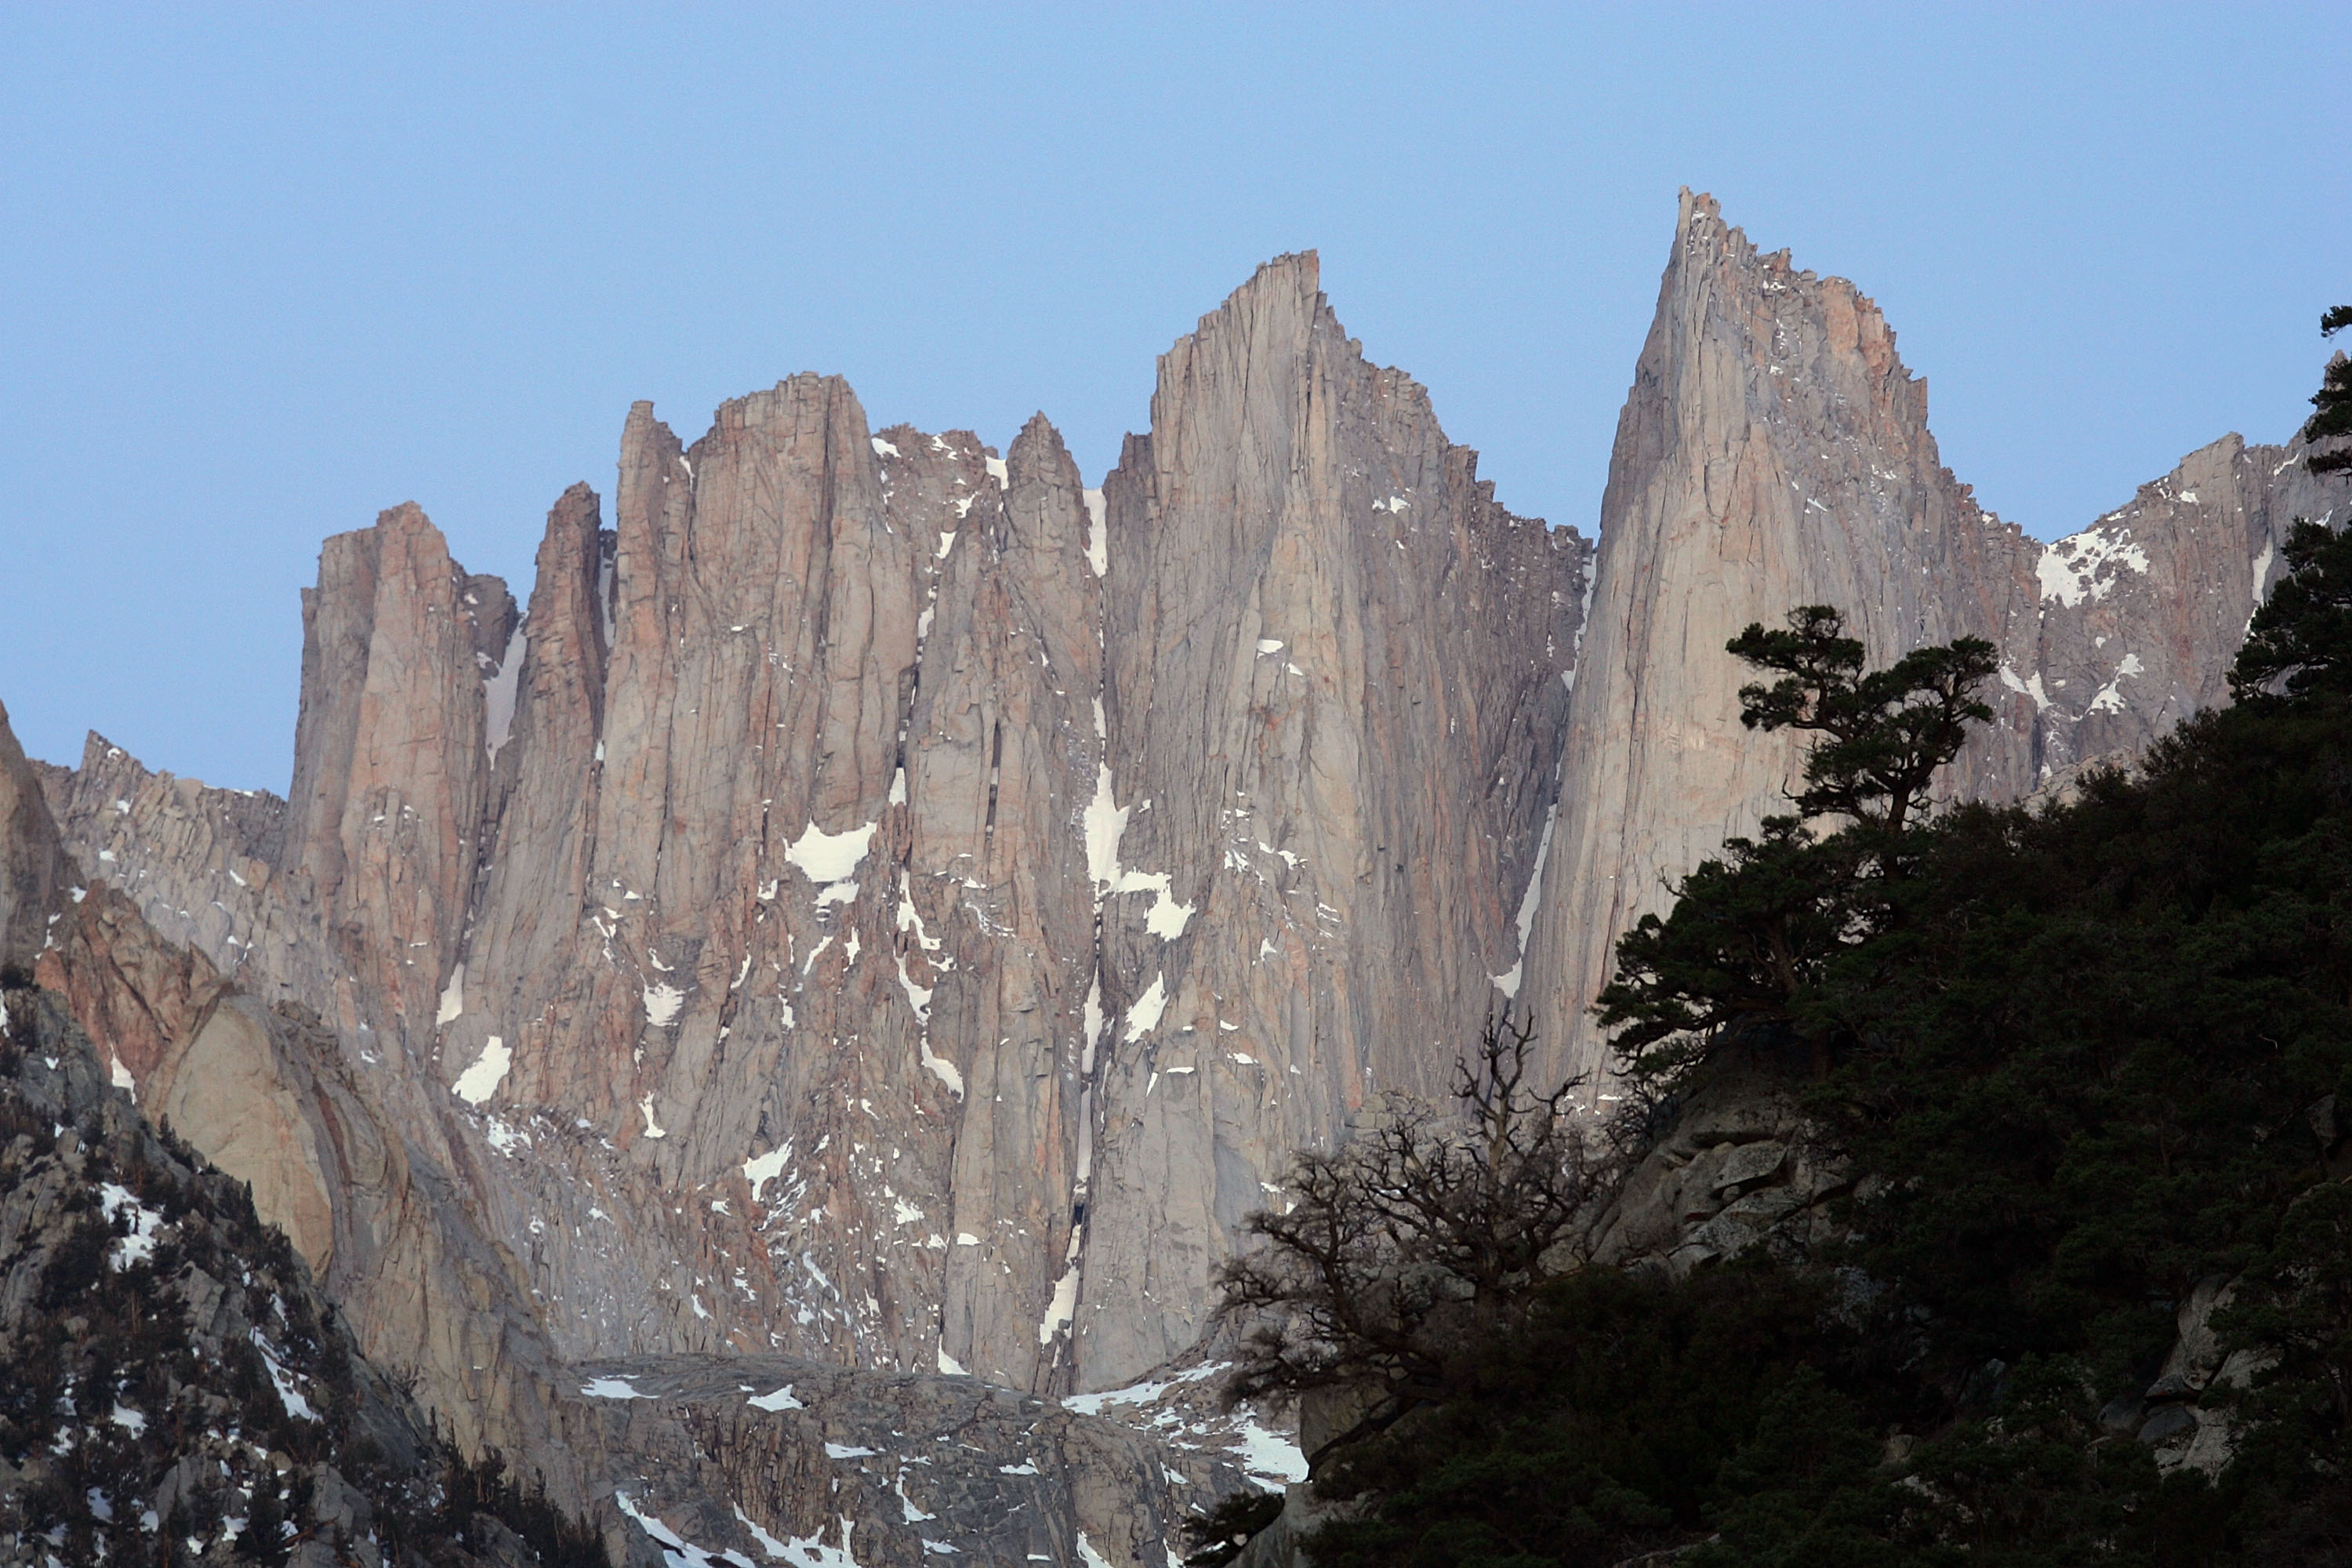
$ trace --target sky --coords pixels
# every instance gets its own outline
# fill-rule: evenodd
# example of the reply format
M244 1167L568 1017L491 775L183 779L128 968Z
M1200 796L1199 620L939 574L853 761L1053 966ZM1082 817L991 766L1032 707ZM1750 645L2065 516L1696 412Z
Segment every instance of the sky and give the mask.
M1947 462L1994 510L2044 539L2077 530L2215 437L2287 437L2325 363L2318 313L2352 297L2352 193L2342 85L2352 77L2352 6L505 6L0 8L0 699L33 755L71 763L94 728L151 765L227 786L286 789L299 697L300 603L321 539L415 499L467 567L527 584L548 506L577 479L608 495L627 405L644 397L690 442L719 403L806 369L845 374L875 425L971 429L999 447L1042 408L1095 483L1147 415L1156 356L1270 256L1317 247L1327 295L1370 358L1413 374L1511 509L1593 531L1616 418L1654 306L1681 185L1712 192L1757 244L1857 282L1895 326Z

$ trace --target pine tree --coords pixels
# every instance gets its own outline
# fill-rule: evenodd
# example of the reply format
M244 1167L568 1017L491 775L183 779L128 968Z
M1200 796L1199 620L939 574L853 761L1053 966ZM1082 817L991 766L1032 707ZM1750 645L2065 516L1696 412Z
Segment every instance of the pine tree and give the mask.
M1965 745L1969 726L1993 717L1974 691L1999 666L1993 644L1973 637L1912 651L1885 669L1864 673L1864 649L1832 605L1807 605L1790 612L1784 631L1750 624L1726 650L1780 679L1741 688L1742 723L1768 732L1789 727L1820 736L1805 757L1804 787L1790 797L1800 815L1767 817L1759 837L1727 839L1724 858L1707 860L1680 884L1669 917L1646 916L1619 940L1615 979L1600 995L1594 1011L1630 1074L1654 1082L1672 1079L1725 1043L1768 1044L1793 1037L1791 1003L1835 955L1893 924L1900 908L1893 894L1915 858L1932 779ZM1817 1031L1804 1041L1818 1069L1827 1068L1829 1040ZM1822 838L1806 824L1813 818L1843 819L1844 826Z
M2301 697L2320 692L2352 693L2352 531L2335 532L2319 524L2299 520L2285 544L2284 556L2290 571L2252 618L2248 637L2229 675L2234 699L2243 702L2269 696ZM2347 405L2346 418L2352 422L2352 405Z
M2315 444L2331 437L2352 434L2352 360L2339 350L2325 368L2322 388L2310 399L2316 411L2301 429L2303 439ZM2308 469L2315 473L2352 468L2352 447L2345 447L2330 453L2311 455L2307 459ZM2321 322L2322 337L2330 337L2352 323L2352 306L2340 305L2324 312Z

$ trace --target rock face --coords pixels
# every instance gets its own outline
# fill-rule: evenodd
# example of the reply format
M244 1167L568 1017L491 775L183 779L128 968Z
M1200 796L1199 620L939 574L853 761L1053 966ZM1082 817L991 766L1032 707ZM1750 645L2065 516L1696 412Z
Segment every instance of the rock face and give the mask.
M21 970L33 963L45 945L48 916L58 908L65 887L77 879L70 862L63 852L38 779L8 726L5 707L0 709L0 966Z
M1447 444L1419 385L1366 363L1316 291L1313 258L1278 259L1162 359L1150 437L1132 437L1105 487L1109 529L1107 694L1109 768L1088 823L1104 903L1097 1171L1078 1321L1085 1376L1117 1382L1188 1344L1211 1307L1210 1272L1244 1215L1264 1205L1293 1148L1334 1142L1357 1107L1380 1089L1442 1090L1454 1043L1474 1032L1497 975L1517 965L1516 912L1542 842L1589 550L1579 537L1504 511L1475 475L1474 454Z
M2291 519L2343 505L2289 450L2218 442L2086 532L2045 548L1979 509L1937 458L1924 396L1868 299L1750 247L1706 198L1685 195L1654 325L1619 431L1599 545L1503 510L1410 378L1369 364L1320 296L1312 255L1275 260L1162 357L1150 427L1093 492L1042 416L1000 456L968 432L875 431L841 380L804 374L728 405L690 447L639 404L626 419L612 512L583 484L551 510L526 612L497 580L466 574L414 505L328 542L309 595L294 787L284 803L154 774L100 739L41 783L94 891L61 905L67 862L8 861L0 915L131 1087L254 1187L379 1358L412 1366L464 1437L517 1448L600 1507L634 1451L688 1456L692 1434L723 1431L794 1500L789 1519L728 1480L629 1528L746 1551L751 1527L838 1546L813 1451L746 1426L717 1370L757 1356L883 1422L973 1421L997 1384L1013 1422L1202 1353L1216 1268L1299 1146L1330 1143L1383 1090L1434 1094L1490 1004L1523 1004L1565 1068L1605 1066L1583 1016L1618 932L1721 840L1772 809L1796 754L1740 730L1727 637L1802 602L1839 604L1879 656L1976 631L2003 650L2000 719L1954 769L1950 793L2009 798L2211 703ZM1150 1556L1183 1505L1239 1478L1096 1433L1073 1446L1023 1552ZM1013 1551L1012 1494L971 1472L971 1541ZM580 1405L568 1364L656 1379L646 1403ZM872 1475L845 1487L892 1519Z
M184 1561L224 1563L241 1559L226 1520L254 1522L264 1494L278 1496L296 1568L424 1562L424 1555L378 1550L396 1524L439 1562L519 1565L534 1560L501 1524L472 1521L469 1551L432 1516L439 1468L425 1414L361 1357L305 1268L242 1208L238 1186L162 1138L109 1079L88 1040L54 997L12 986L0 1061L0 1363L9 1368L7 1414L0 1419L0 1564L108 1561L142 1552L153 1533L187 1544Z
M0 1123L29 1129L0 1163L16 1162L0 1215L0 1363L19 1369L47 1353L58 1322L96 1364L123 1364L111 1316L67 1318L79 1295L50 1283L107 1177L163 1205L152 1215L134 1203L135 1235L174 1248L196 1235L186 1193L230 1211L227 1268L249 1282L225 1293L212 1240L199 1268L158 1276L169 1324L206 1363L236 1368L263 1292L302 1339L253 1341L282 1364L289 1418L351 1391L363 1432L395 1457L356 1485L331 1462L349 1423L331 1412L330 1459L314 1468L319 1543L295 1561L324 1568L336 1525L356 1543L391 1512L422 1519L441 1477L419 1413L375 1367L344 1371L326 1340L358 1333L409 1353L396 1363L440 1381L446 1427L516 1448L563 1507L585 1513L623 1563L666 1563L684 1538L802 1561L852 1561L913 1564L949 1548L992 1561L1161 1560L1191 1500L1290 1479L1274 1439L1247 1418L1199 1411L1177 1379L1061 1405L959 1377L896 1374L768 1355L635 1357L563 1366L542 1323L523 1309L516 1260L481 1237L449 1172L398 1135L379 1081L346 1072L337 1037L295 1003L265 1007L195 950L160 938L123 894L59 878L34 990L11 984L0 1026ZM247 1500L261 1478L229 1402L194 1389L172 1439L141 1443L140 1413L100 1423L57 1451L65 1471L17 1441L29 1429L0 1425L0 1497L58 1498L66 1543L80 1552L110 1517L56 1477L98 1478L115 1507L149 1499L162 1520L184 1508L188 1475L221 1476ZM56 864L70 873L30 768L0 764L31 805L0 842L12 865ZM132 789L161 817L194 800L184 825L236 809L164 777L134 784L98 742L90 779ZM496 1519L465 1526L483 1562L536 1561ZM48 1561L19 1519L0 1504L0 1563ZM346 1310L332 1330L312 1280L340 1281ZM157 1138L149 1116L212 1152L200 1173L184 1146ZM404 1312L382 1299L392 1277L408 1284ZM233 1556L226 1536L205 1561Z
M2137 752L2182 718L2227 697L2225 674L2296 515L2320 518L2344 507L2345 485L2314 479L2294 450L2217 441L2091 528L2045 547L1983 510L1941 462L1927 424L1927 388L1903 367L1879 311L1847 281L1794 269L1786 253L1760 254L1705 197L1685 194L1654 321L1619 427L1603 507L1591 611L1570 710L1558 829L1529 943L1529 997L1564 1069L1590 1074L1596 1097L1608 1094L1606 1052L1585 1012L1612 973L1616 935L1670 901L1669 887L1730 835L1753 831L1800 773L1801 742L1744 731L1736 692L1748 675L1722 648L1745 626L1804 604L1835 604L1878 662L1969 633L1991 638L2003 653L1996 724L1978 737L1944 781L1948 795L2008 800L2082 761Z

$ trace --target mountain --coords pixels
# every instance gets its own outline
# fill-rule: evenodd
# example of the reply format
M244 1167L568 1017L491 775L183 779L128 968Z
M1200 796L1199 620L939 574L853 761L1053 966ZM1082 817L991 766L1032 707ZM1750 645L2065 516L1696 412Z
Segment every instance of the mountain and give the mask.
M1611 975L1616 934L1671 902L1670 885L1728 837L1753 831L1801 773L1801 737L1754 734L1740 726L1737 690L1750 676L1723 648L1749 622L1775 625L1795 605L1837 605L1875 664L1966 634L1990 637L2002 652L1995 724L1979 735L1946 781L1953 796L2014 799L2090 761L2129 758L2189 714L2227 699L2225 674L2255 607L2282 572L2279 551L2296 517L2332 518L2346 509L2347 487L2305 469L2299 447L2249 446L2234 434L2200 449L2089 528L2044 546L1982 509L1941 461L1927 423L1927 386L1905 368L1879 310L1848 281L1795 269L1786 252L1760 254L1708 198L1685 193L1655 315L1619 426L1602 506L1592 608L1569 717L1558 826L1528 943L1528 1001L1562 1064L1608 1095L1606 1049L1583 1012Z
M970 1399L1093 1399L1047 1472L1044 1554L1159 1552L1183 1509L1284 1468L1253 1412L1210 1422L1167 1392L1210 1356L1215 1274L1247 1212L1276 1200L1293 1148L1328 1144L1386 1090L1434 1094L1490 1005L1527 1005L1554 1061L1608 1092L1602 1050L1582 1018L1617 933L1700 856L1773 807L1795 752L1738 730L1729 635L1804 601L1841 605L1878 656L1971 631L2001 647L2000 721L1955 769L1954 793L2012 798L2211 703L2290 521L2344 503L2288 449L2218 442L2087 531L2046 548L1982 510L1938 460L1918 383L1867 298L1753 248L1706 197L1685 195L1654 323L1621 422L1598 543L1504 510L1410 378L1370 364L1321 296L1311 254L1271 261L1160 360L1150 426L1094 491L1041 416L1001 456L969 432L875 431L845 383L807 374L727 405L689 447L641 403L627 416L613 504L580 484L552 507L527 602L462 566L414 504L328 541L304 608L302 702L289 797L209 789L144 766L101 739L41 781L73 861L8 868L26 897L89 876L47 931L38 971L119 1074L281 1226L377 1361L408 1367L461 1440L521 1454L613 1528L641 1404L583 1405L568 1390L610 1380L692 1406L757 1357L828 1389L861 1448ZM880 1562L925 1550L891 1502L831 1515L824 1488L794 1492L782 1533ZM778 1506L758 1468L691 1480L704 1523Z

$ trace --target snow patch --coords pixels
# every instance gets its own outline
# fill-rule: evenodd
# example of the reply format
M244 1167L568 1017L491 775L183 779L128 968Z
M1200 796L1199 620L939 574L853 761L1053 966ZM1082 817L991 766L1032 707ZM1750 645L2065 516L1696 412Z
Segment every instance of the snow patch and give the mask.
M1119 845L1132 808L1117 805L1111 772L1107 763L1098 764L1097 788L1084 813L1083 820L1090 878L1095 881L1097 900L1118 893L1152 892L1155 900L1145 922L1148 932L1165 941L1182 935L1196 907L1175 900L1170 875L1122 869L1118 858Z
M315 1421L320 1419L318 1414L297 1387L291 1375L274 1355L258 1329L249 1331L249 1340L257 1352L288 1415L299 1418Z
M1056 1282L1051 1301L1038 1329L1038 1337L1041 1346L1050 1344L1056 1333L1068 1325L1075 1316L1079 1283L1079 1268L1074 1262Z
M2085 714L2094 711L2123 712L2126 705L2119 693L2120 681L2142 674L2143 668L2136 654L2126 653L2119 663L2113 676L2092 699L2085 710Z
M163 1215L141 1204L129 1190L116 1184L107 1183L100 1185L100 1207L110 1226L115 1222L118 1213L127 1208L131 1215L130 1233L117 1239L110 1252L110 1267L118 1273L152 1258L155 1233L163 1222Z
M935 989L919 986L912 981L907 971L905 954L900 952L896 960L898 979L919 1026L928 1024L930 1001Z
M1507 999L1515 999L1522 981L1526 948L1538 910L1544 871L1556 823L1557 801L1548 810L1529 879L1516 915L1517 949L1515 963L1504 974L1490 976L1490 980Z
M1149 1404L1168 1389L1211 1377L1224 1370L1230 1363L1218 1362L1205 1363L1164 1379L1147 1382L1115 1390L1064 1396L1061 1402L1065 1407L1087 1415L1099 1415L1107 1406Z
M526 638L523 619L519 618L497 669L485 678L484 688L486 710L485 730L487 753L493 762L509 736L516 703L518 683L524 659Z
M666 1027L676 1021L686 993L665 981L642 986L641 996L647 1025L656 1027Z
M1251 1417L1244 1420L1240 1443L1233 1451L1253 1479L1280 1486L1306 1480L1309 1470L1302 1452L1295 1440L1271 1431Z
M436 1028L444 1027L462 1015L464 1008L464 984L466 965L461 962L454 967L450 979L441 994L436 1018Z
M767 1394L755 1396L746 1402L751 1407L772 1413L790 1409L803 1409L807 1406L794 1396L793 1384L788 1384Z
M786 848L785 859L803 872L813 883L823 885L838 883L852 878L867 850L877 824L874 821L835 835L824 832L812 822L796 841Z
M1163 973L1156 974L1153 982L1139 997L1129 1010L1123 1040L1133 1043L1157 1027L1164 1013L1167 1001Z
M919 1064L937 1078L961 1100L965 1094L965 1084L960 1070L952 1062L931 1052L927 1033L919 1039Z
M2054 598L2070 609L2087 600L2099 601L2114 589L2116 578L2106 569L2111 564L2145 574L2150 568L2146 553L2131 541L2128 527L2109 531L2095 528L2046 545L2038 560L2036 570L2043 601Z
M583 1395L599 1398L619 1400L649 1399L654 1397L637 1391L625 1377L597 1377L583 1385L581 1391Z
M1098 897L1117 880L1118 873L1118 851L1129 810L1116 805L1110 768L1107 763L1098 764L1097 787L1083 817L1090 878L1096 884Z
M471 1105L481 1106L494 1095L511 1064L511 1056L499 1036L489 1036L478 1058L452 1084L452 1092Z
M1082 490L1082 496L1089 522L1085 551L1085 554L1090 567L1098 579L1107 575L1107 549L1108 542L1104 492L1098 489Z
M645 1123L645 1136L650 1139L659 1139L666 1136L666 1131L657 1124L654 1111L652 1093L648 1091L641 1100L638 1106Z
M772 1559L783 1560L790 1547L768 1532L743 1512L740 1505L735 1505L733 1510L737 1519L762 1549Z
M2005 661L1998 669L1998 675L2003 686L2010 690L2028 696L2034 703L2037 712L2047 710L2052 705L2043 689L2042 675L2037 671L2029 680L2021 680L2014 670Z
M788 1141L766 1154L747 1159L742 1165L743 1175L751 1184L754 1203L761 1201L765 1185L770 1182L779 1179L790 1157L792 1146Z
M877 455L897 458L902 455L895 445L882 437L876 436L869 438L871 447Z

